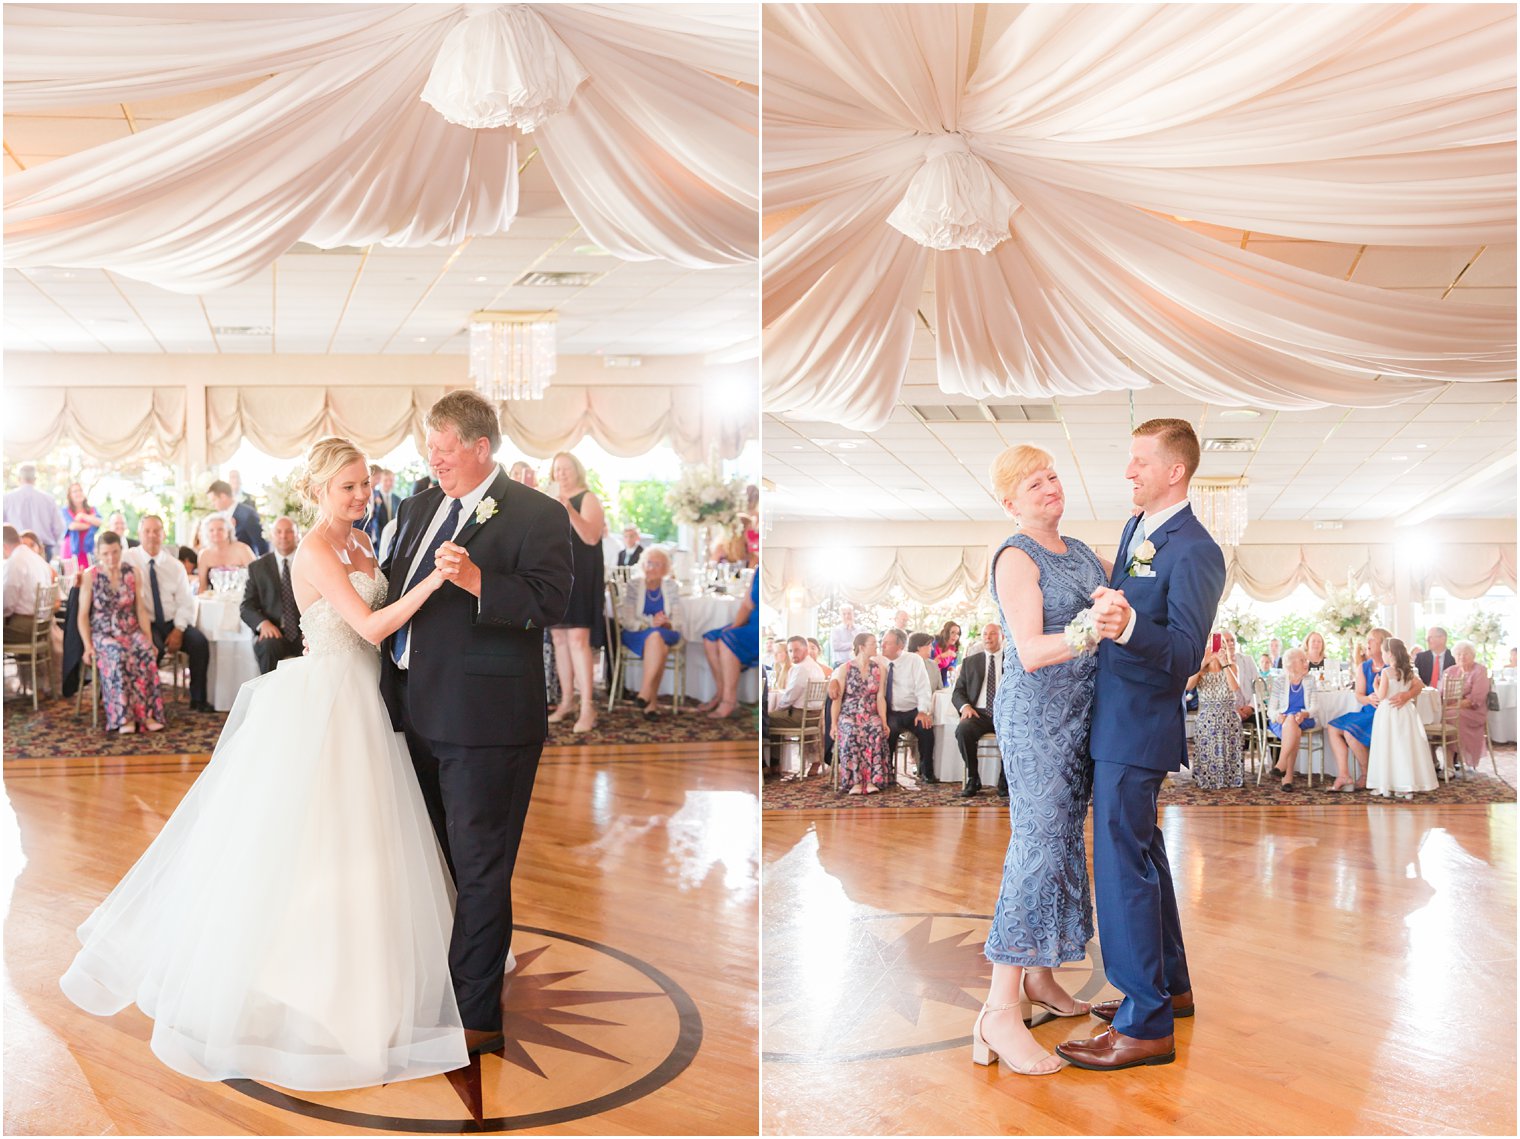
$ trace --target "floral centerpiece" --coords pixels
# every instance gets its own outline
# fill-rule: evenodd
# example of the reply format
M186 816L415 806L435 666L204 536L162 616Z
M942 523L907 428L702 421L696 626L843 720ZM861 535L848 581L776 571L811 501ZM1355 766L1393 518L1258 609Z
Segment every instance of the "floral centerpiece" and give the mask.
M262 513L269 518L288 516L304 530L314 518L315 512L303 498L296 488L296 483L301 473L301 466L297 465L282 477L275 477L265 484L262 491L263 505Z
M1321 608L1319 616L1328 633L1336 637L1344 644L1348 660L1351 656L1351 646L1354 641L1364 638L1376 623L1376 607L1372 598L1360 594L1354 584L1349 582L1345 587L1327 587L1325 605Z
M1503 612L1476 607L1472 611L1468 619L1458 631L1459 637L1473 642L1478 648L1478 659L1486 665L1491 665L1490 648L1503 642L1505 621Z
M1235 606L1220 612L1215 626L1233 633L1237 644L1243 651L1260 639L1263 633L1261 618L1253 611L1241 606Z
M743 506L744 483L739 478L724 480L716 466L693 465L684 468L679 479L669 490L667 499L676 522L696 526L717 526L727 530L733 527Z

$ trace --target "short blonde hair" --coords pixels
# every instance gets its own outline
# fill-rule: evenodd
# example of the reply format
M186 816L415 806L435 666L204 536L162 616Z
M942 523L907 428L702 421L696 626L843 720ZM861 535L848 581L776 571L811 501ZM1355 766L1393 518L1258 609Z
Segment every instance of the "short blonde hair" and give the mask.
M587 471L583 463L574 455L567 451L559 451L551 458L551 480L554 463L555 465L562 456L569 462L576 473L577 484L584 487L588 485Z
M330 481L346 467L355 462L367 465L367 456L350 440L343 437L330 436L319 439L308 450L304 468L296 479L295 486L303 501L316 508L320 503L320 496Z
M1040 470L1053 468L1054 460L1049 453L1031 445L1018 445L1006 449L993 460L990 470L993 489L1000 502L1013 498L1020 484L1031 475Z

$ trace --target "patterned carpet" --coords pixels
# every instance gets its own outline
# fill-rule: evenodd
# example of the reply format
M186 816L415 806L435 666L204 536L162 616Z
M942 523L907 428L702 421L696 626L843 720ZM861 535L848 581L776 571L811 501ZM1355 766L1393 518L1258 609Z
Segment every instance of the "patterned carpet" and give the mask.
M4 707L4 760L81 757L211 753L226 718L226 713L192 713L183 705L170 705L168 724L163 732L122 736L99 727L91 728L88 705L76 717L73 698L44 701L35 713L29 700L8 695ZM589 747L605 745L697 743L755 740L758 731L755 707L743 706L728 720L714 720L699 714L672 715L667 704L657 718L648 720L630 703L621 702L609 716L602 702L597 729L581 736L572 732L570 722L551 725L550 745Z
M1295 791L1283 792L1278 781L1265 777L1258 787L1248 775L1245 787L1207 791L1196 786L1185 771L1168 777L1159 796L1162 804L1213 807L1266 807L1271 806L1358 807L1370 802L1396 807L1421 804L1452 805L1516 802L1516 748L1514 743L1495 747L1501 779L1496 779L1487 756L1480 771L1472 772L1407 801L1360 793L1327 793L1328 780L1311 789L1302 775L1295 780ZM763 810L914 808L928 807L1006 809L1008 802L998 797L994 789L987 787L970 799L960 798L961 785L948 783L910 788L904 783L869 796L835 793L827 773L798 782L767 778L762 794Z

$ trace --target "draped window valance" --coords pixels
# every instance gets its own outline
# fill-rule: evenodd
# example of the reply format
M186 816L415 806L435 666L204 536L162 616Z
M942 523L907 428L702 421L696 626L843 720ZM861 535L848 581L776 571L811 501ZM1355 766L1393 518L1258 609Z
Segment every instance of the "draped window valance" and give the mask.
M887 605L898 588L919 604L934 605L963 592L971 601L991 607L988 585L991 549L981 546L910 547L860 547L844 552L821 548L793 549L766 544L763 557L762 594L767 605L783 609L797 603L806 609L818 605L836 590L839 597L863 605ZM1395 599L1394 549L1386 545L1349 544L1303 545L1241 546L1227 552L1226 596L1238 584L1251 599L1277 601L1304 584L1318 597L1349 579L1368 586L1380 604L1393 604ZM1423 600L1436 585L1457 599L1477 598L1498 586L1517 587L1516 547L1500 543L1446 543L1431 547L1429 564L1411 579L1412 595ZM1114 549L1093 545L1101 557L1113 558Z
M245 439L265 453L282 458L296 458L313 440L329 434L349 437L362 450L373 456L385 455L410 437L421 453L427 453L423 417L429 407L444 394L444 387L323 388L319 387L222 387L206 389L208 461L215 465L230 458Z
M4 448L8 459L39 458L63 441L74 443L96 460L117 461L146 452L155 452L166 462L178 462L184 453L187 392L184 388L5 387Z
M765 206L773 226L764 251L765 409L872 430L887 421L904 381L921 305L934 333L938 383L945 391L983 399L1076 395L1165 384L1204 402L1292 409L1326 405L1381 406L1430 391L1434 382L1502 380L1515 376L1515 310L1385 290L1286 264L1191 228L1194 222L1283 238L1363 245L1446 247L1515 241L1515 8L1507 5L767 4L764 39Z
M179 292L202 293L244 281L301 241L323 247L369 244L419 246L507 232L518 212L518 170L530 147L537 149L589 241L626 261L660 259L695 269L752 262L757 254L757 18L755 5L225 5L101 7L5 6L4 87L8 110L89 106L160 98L255 82L180 118L6 177L4 258L6 265L104 268Z

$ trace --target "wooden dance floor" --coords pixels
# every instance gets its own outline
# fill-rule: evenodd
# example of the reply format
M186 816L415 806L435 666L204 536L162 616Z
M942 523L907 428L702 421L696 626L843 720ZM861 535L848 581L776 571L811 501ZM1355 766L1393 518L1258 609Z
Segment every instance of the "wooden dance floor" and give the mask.
M572 1134L755 1134L758 1128L756 1030L758 807L754 743L549 748L541 765L514 884L517 969L508 988L507 1054L483 1057L486 1129ZM143 851L205 763L205 755L6 762L5 842L9 904L5 922L4 1125L8 1134L342 1134L476 1130L442 1076L341 1093L288 1092L242 1080L229 1085L188 1080L160 1064L148 1049L151 1022L134 1007L111 1018L94 1018L67 1002L56 982L78 946L73 931Z
M1187 943L1198 1015L1178 1022L1176 1063L1105 1074L1069 1068L1037 1079L971 1064L968 1034L991 975L981 948L998 887L1008 824L1002 812L943 809L764 813L763 1114L768 1134L1516 1134L1516 807L1370 804L1365 811L1325 808L1167 808L1163 820ZM1082 965L1064 968L1065 984L1087 1000L1119 995L1102 981L1099 946ZM1102 1022L1085 1017L1037 1023L1033 1033L1044 1046L1097 1034Z

